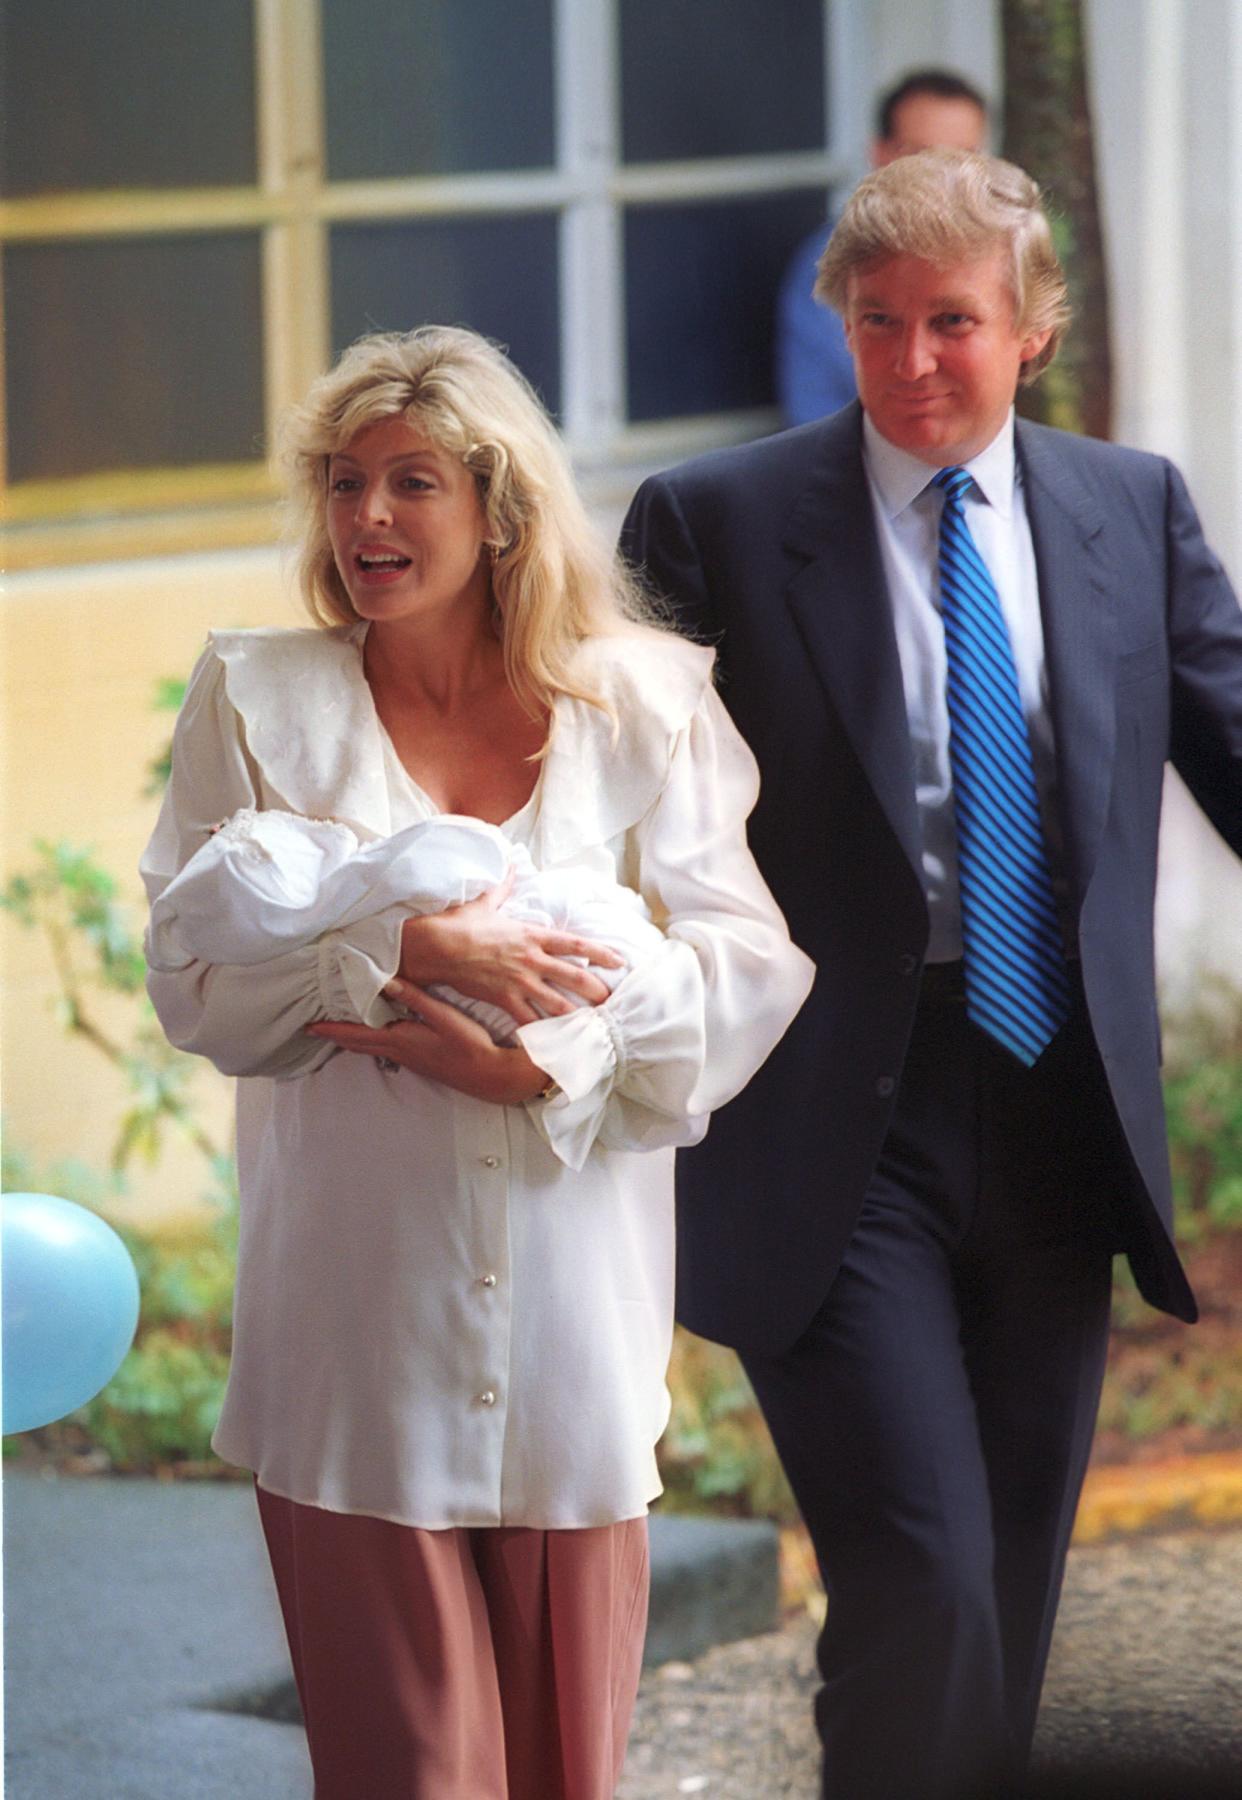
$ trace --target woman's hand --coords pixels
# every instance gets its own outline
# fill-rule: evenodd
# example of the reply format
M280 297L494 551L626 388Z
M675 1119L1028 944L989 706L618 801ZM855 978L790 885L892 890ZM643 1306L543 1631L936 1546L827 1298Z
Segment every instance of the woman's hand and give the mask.
M388 1059L408 1069L478 1099L504 1104L517 1104L537 1097L548 1085L548 1077L520 1047L510 1048L496 1045L482 1027L459 1009L397 977L384 991L410 1009L411 1016L378 1028L338 1021L321 1021L306 1028L307 1034L333 1042L347 1051Z
M624 967L624 959L611 950L589 940L508 917L499 909L511 886L511 878L479 899L435 915L409 918L403 928L398 976L413 984L446 983L468 997L499 1005L519 1024L575 1010L562 988L593 1005L607 999L609 989L589 968L564 959L575 957L604 968Z

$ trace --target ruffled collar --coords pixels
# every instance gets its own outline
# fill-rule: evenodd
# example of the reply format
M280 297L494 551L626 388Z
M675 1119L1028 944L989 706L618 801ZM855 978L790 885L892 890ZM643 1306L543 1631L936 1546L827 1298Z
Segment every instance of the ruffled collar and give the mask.
M392 829L381 727L363 670L362 649L368 627L360 624L327 630L270 628L212 632L209 644L223 666L228 697L244 722L248 747L270 785L291 809L311 817L334 818L370 834L390 836ZM616 708L618 730L599 708L569 697L558 698L542 785L536 859L544 868L567 860L584 848L606 842L636 823L651 808L665 783L675 742L697 707L710 678L714 653L672 635L628 634L591 640L581 651L583 674Z

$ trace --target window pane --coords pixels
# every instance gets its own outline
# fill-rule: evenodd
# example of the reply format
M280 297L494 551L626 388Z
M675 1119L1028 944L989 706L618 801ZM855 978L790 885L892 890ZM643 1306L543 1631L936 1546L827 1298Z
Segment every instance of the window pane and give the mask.
M560 407L557 218L552 213L422 221L415 224L337 227L331 234L332 311L333 343L338 352L363 333L378 330L407 330L422 323L465 324L502 343L555 415Z
M620 0L623 158L632 163L819 149L824 142L824 0L702 0L696 5L671 5L668 0Z
M323 0L327 160L330 179L339 180L551 166L555 162L552 0L332 0Z
M13 245L6 251L7 375L10 475L14 481L103 471L253 460L261 455L263 383L260 338L260 254L257 233L216 236Z
M784 266L801 238L824 222L823 192L808 191L725 202L692 202L630 209L625 218L626 321L629 418L637 421L747 409L773 404L772 342L775 300Z
M0 9L0 64L5 131L0 188L11 196L80 189L252 184L256 179L254 0L125 0L120 6L92 0L16 0Z

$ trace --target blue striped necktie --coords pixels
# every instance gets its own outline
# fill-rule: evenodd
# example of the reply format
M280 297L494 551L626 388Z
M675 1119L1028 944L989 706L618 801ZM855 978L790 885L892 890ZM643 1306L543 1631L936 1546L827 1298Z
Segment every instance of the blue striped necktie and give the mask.
M1010 640L996 588L968 528L963 503L974 479L960 466L938 470L932 484L944 492L939 541L940 597L948 665L947 692L968 1016L1026 1065L1033 1064L1068 1016L1070 1000L1061 933L1042 831L1032 757Z

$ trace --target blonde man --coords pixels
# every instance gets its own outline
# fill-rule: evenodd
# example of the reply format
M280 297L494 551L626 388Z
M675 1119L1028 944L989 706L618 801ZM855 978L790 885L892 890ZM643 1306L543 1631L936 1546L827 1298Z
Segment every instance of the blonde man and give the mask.
M820 265L819 290L842 313L861 400L834 417L691 463L641 488L626 525L628 552L721 652L722 691L765 778L750 841L794 933L820 966L814 994L776 1057L679 1167L679 1306L686 1325L740 1348L815 1541L829 1597L817 1715L831 1800L955 1800L1011 1792L1028 1754L1076 1498L1087 1460L1106 1348L1112 1254L1123 1248L1149 1302L1188 1321L1196 1307L1173 1247L1153 972L1152 913L1163 770L1171 759L1228 844L1242 852L1242 614L1177 474L1163 459L1014 421L1014 391L1052 358L1068 313L1036 185L1014 166L961 151L905 157L867 177L850 201Z

